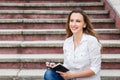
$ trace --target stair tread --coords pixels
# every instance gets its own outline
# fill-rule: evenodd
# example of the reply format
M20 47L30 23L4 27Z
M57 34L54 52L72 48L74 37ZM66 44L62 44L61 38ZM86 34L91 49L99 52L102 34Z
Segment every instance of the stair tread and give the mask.
M5 75L5 77L12 76L10 77L16 76L17 72L20 70L19 74L18 72L18 77L31 77L29 76L34 77L43 77L43 75L45 71L44 69L20 69L22 70L18 69L0 69L0 77L4 77ZM101 70L101 76L103 77L107 76L105 77L120 77L119 74L120 74L120 70L119 69L115 69L107 70L109 69L105 69Z
M27 14L50 14L48 15L53 14L68 14L72 11L60 10L62 11L56 10L0 10L0 13L3 14L9 13L10 14L16 14L20 13L24 14L22 13ZM110 12L107 10L86 10L84 11L88 14L107 14Z
M101 2L82 2L78 3L74 2L75 3L71 2L65 2L67 3L63 2L65 3L60 3L56 2L58 3L0 3L0 6L10 6L8 7L13 6L17 7L15 6L24 7L22 6L27 7L42 7L40 6L45 7L47 6L52 7L57 6L55 7L60 7L63 6L61 7L65 6L63 7L68 6L66 7L73 6L71 7L76 6L103 6L103 3Z
M62 53L60 54L56 54L58 53L54 54L56 53L52 54L0 54L0 62L45 62L51 60L57 62L63 62L63 54ZM120 62L120 54L102 54L102 61L105 62Z
M66 34L66 33L65 29L0 29L0 35L7 34L5 35L18 34L24 34L22 35L27 34ZM98 33L105 33L110 34L108 33L116 34L120 34L120 29L93 29Z
M64 18L59 19L61 18L58 19L28 19L24 18L22 19L0 19L0 23L66 23L66 19ZM112 19L91 19L90 18L91 22L96 23L114 23L114 20Z
M63 46L63 42L65 41L62 40L49 40L45 41L0 41L0 47L62 47ZM120 40L100 40L101 44L102 42L103 47L120 47Z

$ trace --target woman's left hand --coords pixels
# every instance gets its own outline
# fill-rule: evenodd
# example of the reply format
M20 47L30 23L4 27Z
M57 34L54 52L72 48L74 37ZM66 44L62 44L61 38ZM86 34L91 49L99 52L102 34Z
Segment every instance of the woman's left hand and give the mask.
M72 73L68 72L70 71L66 72L56 71L58 73L66 80L72 79Z

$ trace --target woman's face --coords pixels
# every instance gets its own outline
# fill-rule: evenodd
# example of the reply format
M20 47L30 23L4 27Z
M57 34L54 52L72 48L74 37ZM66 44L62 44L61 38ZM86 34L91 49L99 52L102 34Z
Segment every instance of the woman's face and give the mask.
M84 20L83 16L79 13L72 13L70 17L70 22L69 23L70 29L72 32L74 34L83 32L83 29L86 25L84 21Z

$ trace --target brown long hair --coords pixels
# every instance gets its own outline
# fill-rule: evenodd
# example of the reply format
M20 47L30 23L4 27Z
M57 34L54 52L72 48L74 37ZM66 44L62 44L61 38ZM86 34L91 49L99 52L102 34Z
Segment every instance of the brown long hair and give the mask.
M70 13L68 16L67 22L66 25L66 36L67 38L73 35L73 33L71 31L69 26L71 14L74 13L80 13L83 17L85 24L86 22L86 26L87 27L83 28L83 33L91 35L97 38L98 40L98 37L94 30L92 23L91 23L89 18L85 12L81 9L77 9L75 10L74 10L71 12Z

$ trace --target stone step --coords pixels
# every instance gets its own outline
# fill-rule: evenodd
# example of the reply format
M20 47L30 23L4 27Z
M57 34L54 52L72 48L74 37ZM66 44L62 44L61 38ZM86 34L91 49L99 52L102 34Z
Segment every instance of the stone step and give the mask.
M45 66L45 62L50 61L58 63L58 62L62 63L63 61L63 56L62 52L61 54L54 54L50 53L52 54L0 54L0 66L1 70L3 67L4 69L7 68L15 68L13 69L17 68L15 69L19 68L26 69L24 68L31 69L37 69L35 68L39 69L43 69L47 68ZM102 54L102 69L120 69L120 54ZM114 63L114 67L113 65Z
M66 18L52 19L28 19L22 18L24 19L0 19L0 23L65 23L67 21ZM91 19L90 18L91 22L96 23L114 23L114 20L112 19Z
M18 69L0 69L0 79L3 80L43 80L43 76L45 71L44 69L20 69L22 70ZM100 75L101 73L101 77L102 79L100 80L119 80L120 78L119 73L120 75L120 70L118 69L110 69L112 70L106 69L101 70L101 71Z
M71 10L79 7L85 10L90 10L88 9L95 10L103 10L104 8L104 4L101 2L71 2L70 1L66 2L62 3L64 2L45 2L47 3L43 2L44 3L39 2L35 3L36 2L32 3L0 3L0 8L1 10L6 9L12 9L10 10L16 9L18 10L23 9L21 10L25 9L29 9L32 10L30 9L37 10Z
M62 50L63 42L65 41L61 40L49 40L45 41L0 41L0 53L3 53L1 54L6 53L8 54L13 53L15 54L18 53L16 54L20 53L31 54L40 53L38 54L45 53L61 53L64 51ZM100 40L100 41L103 46L103 53L109 53L107 54L112 53L120 53L120 40Z
M68 10L67 11L65 10L60 10L62 11L56 10L0 10L0 14L55 14L53 15L57 14L61 15L60 14L64 15L62 14L66 15L64 14L68 14L72 11ZM88 15L91 14L101 14L99 15L103 14L107 14L110 12L107 10L84 10L84 13L85 11Z
M0 47L62 47L63 46L63 42L65 41L61 40L54 40L56 41L52 40L53 41L47 40L49 41L0 41ZM120 47L120 40L100 40L100 41L104 48L105 47Z
M25 2L29 3L38 2L40 3L41 2L51 2L52 1L51 0L13 0L15 1L7 0L8 1L4 0L0 0L0 2L4 2L8 3L10 2L23 3L27 3ZM92 0L88 1L90 0L84 0L86 1L82 0L59 0L61 1L57 0L53 0L55 1L52 0L53 3L54 2L100 2L100 0Z
M64 7L68 7L72 6L72 7L76 6L80 7L81 6L101 6L105 5L101 2L82 2L78 3L77 1L77 3L71 2L57 3L53 2L49 3L51 2L47 3L0 3L1 8L3 6L15 7L13 6L18 7L16 6L21 7L62 7L60 6Z
M61 10L62 11L56 10L0 10L0 18L2 19L9 18L13 19L14 18L33 18L31 19L36 18L34 19L39 18L53 18L51 19L56 18L66 18L67 16L71 11ZM87 13L90 18L108 18L109 16L109 11L105 10L86 10L85 12Z
M59 19L61 18L57 19L0 19L0 29L7 29L5 28L10 29L14 29L19 28L19 29L23 28L28 29L64 29L65 27L66 19L64 18ZM93 24L95 28L105 28L103 29L108 28L115 28L115 21L112 19L90 19Z
M65 29L0 29L0 40L23 40L27 41L25 40L29 41L42 40L63 40L65 39L65 35L66 33ZM102 40L109 40L107 39L112 40L116 40L118 39L119 41L120 37L120 30L118 29L95 29L96 33L100 34L99 35L99 38Z

